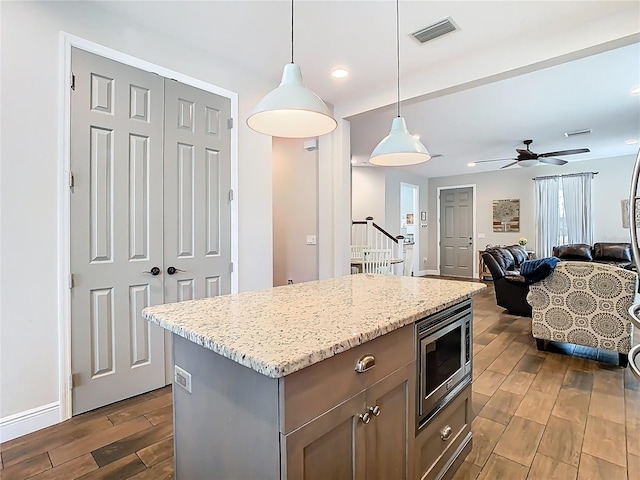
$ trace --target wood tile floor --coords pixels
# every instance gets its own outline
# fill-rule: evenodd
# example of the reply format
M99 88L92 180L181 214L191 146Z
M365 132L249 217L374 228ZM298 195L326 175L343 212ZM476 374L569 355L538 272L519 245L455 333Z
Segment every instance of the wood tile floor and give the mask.
M640 385L628 372L612 364L618 357L593 350L557 344L554 352L537 352L528 319L509 315L496 305L490 282L489 288L474 298L474 366L473 407L477 415L473 422L474 444L472 451L456 474L454 479L529 480L640 480ZM171 389L167 387L75 417L65 422L0 445L0 476L2 480L27 479L110 479L161 480L174 478L172 434Z

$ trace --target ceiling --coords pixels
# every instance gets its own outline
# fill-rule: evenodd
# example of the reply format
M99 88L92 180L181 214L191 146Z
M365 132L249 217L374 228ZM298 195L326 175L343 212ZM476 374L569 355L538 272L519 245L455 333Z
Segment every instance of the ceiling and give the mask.
M430 153L444 155L419 165L402 168L419 175L435 177L494 170L510 164L511 160L483 163L469 168L468 163L483 160L515 158L517 148L524 148L523 140L532 139L531 151L541 153L578 148L589 148L591 153L557 157L570 162L635 154L639 146L624 143L630 139L640 140L640 95L631 95L630 89L640 84L640 44L628 46L519 76L427 100L407 102L401 109L411 133L418 134ZM366 162L378 142L388 134L395 106L355 116L351 121L352 155L358 166ZM591 129L591 133L567 138L563 133ZM516 165L508 168L523 168Z
M636 153L635 148L623 144L626 139L640 135L640 97L630 97L629 88L640 84L640 54L637 44L624 48L458 92L403 101L402 112L412 133L419 134L430 152L445 155L415 167L402 167L424 176L441 176L469 172L468 161L510 157L526 138L534 139L532 150L538 152L586 146L592 153L565 158L572 160ZM469 70L479 77L485 74L488 55L521 58L524 66L543 60L535 52L546 51L550 58L561 44L571 51L573 34L589 35L597 45L603 22L608 19L615 24L640 18L640 1L462 1L400 0L400 42L403 97L415 96L413 92L444 92L436 83L450 72ZM395 1L295 0L295 61L301 66L307 86L340 111L348 112L352 135L352 153L358 161L366 160L377 142L387 135L394 112L394 101L396 89ZM93 6L116 16L132 29L142 29L175 39L176 44L189 49L194 59L229 65L277 85L284 65L291 60L290 1L172 1L119 1L93 2ZM421 46L407 34L450 16L460 29ZM363 97L380 99L366 111L342 108ZM592 128L593 134L566 140L564 131ZM349 78L334 80L328 75L337 66L348 68ZM501 162L475 166L474 171L499 169ZM640 32L640 20L635 22L634 33Z

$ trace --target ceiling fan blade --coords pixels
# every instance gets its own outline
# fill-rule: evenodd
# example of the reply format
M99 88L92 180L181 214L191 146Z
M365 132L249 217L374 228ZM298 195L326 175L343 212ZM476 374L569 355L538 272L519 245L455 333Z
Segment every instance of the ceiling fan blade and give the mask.
M557 156L568 155L584 153L588 153L591 151L590 150L586 148L581 148L583 149L562 150L564 151L549 152L542 154L537 155L540 157L548 157Z
M516 149L516 152L520 155L525 155L525 156L533 154L534 153L527 149Z
M516 161L513 162L508 164L500 168L503 169L510 167L514 165L516 165L519 163Z
M568 161L560 159L552 158L539 158L538 160L543 163L557 165L563 165L567 163L568 163Z
M473 163L483 163L500 161L513 160L515 159L512 157L510 158L496 159L480 161L476 161Z

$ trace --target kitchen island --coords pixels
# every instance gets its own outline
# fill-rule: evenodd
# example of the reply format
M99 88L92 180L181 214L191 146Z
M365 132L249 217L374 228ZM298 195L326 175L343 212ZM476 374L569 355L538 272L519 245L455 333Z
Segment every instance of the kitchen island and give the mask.
M465 300L484 288L484 284L423 278L360 274L225 296L145 308L143 316L173 333L173 364L183 370L174 382L174 436L177 479L378 478L421 478L413 453L417 447L415 427L415 322Z

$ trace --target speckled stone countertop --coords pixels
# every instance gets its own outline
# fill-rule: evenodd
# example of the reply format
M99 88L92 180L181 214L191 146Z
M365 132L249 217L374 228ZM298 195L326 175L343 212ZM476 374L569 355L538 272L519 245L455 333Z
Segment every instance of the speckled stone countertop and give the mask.
M470 297L486 287L481 283L401 276L360 274L198 300L147 307L142 312L145 318L182 337L272 378L282 377L409 324Z

